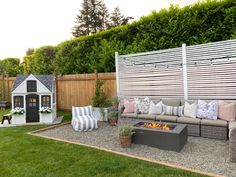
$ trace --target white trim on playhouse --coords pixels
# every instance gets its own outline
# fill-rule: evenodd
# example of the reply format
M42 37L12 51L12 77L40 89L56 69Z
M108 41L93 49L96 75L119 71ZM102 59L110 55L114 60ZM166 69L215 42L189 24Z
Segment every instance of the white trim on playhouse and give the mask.
M12 93L12 109L17 108L15 107L20 107L24 109L24 114L12 114L12 124L20 124L32 122L48 123L52 123L56 117L56 101L55 94L56 90L54 85L55 83L53 75L36 75L30 74L32 75L17 75L16 79L13 86ZM51 108L52 112L50 113L40 113L39 110L44 106Z

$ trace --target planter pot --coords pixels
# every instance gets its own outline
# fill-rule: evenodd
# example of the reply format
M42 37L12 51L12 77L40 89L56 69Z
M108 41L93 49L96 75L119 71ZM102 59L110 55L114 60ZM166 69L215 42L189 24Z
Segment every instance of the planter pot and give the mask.
M120 141L120 144L122 148L126 148L131 146L131 136L121 136L119 137Z
M40 122L43 123L52 123L54 119L53 117L53 113L40 113Z
M93 115L96 120L103 121L108 121L108 109L110 108L104 108L94 107L93 110ZM104 118L102 115L101 110L105 111L104 112Z
M117 119L115 118L109 118L108 121L109 122L111 126L116 126L117 124Z
M26 122L26 120L25 113L23 114L13 114L12 117L12 124L25 124Z

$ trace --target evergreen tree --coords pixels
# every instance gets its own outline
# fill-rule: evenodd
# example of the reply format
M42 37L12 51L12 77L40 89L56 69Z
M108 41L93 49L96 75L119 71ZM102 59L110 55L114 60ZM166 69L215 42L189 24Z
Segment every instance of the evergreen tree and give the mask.
M111 28L122 25L127 24L130 19L133 19L130 17L124 17L121 13L120 9L117 6L111 16L109 15L108 10L103 0L84 0L82 4L82 10L80 10L80 14L76 16L76 20L75 22L76 24L73 29L72 33L74 37L77 37L91 34Z
M91 9L90 11L89 1L92 1L90 0L84 0L84 2L82 4L82 10L80 10L80 15L77 15L75 23L76 23L76 24L73 29L72 34L74 37L78 37L83 35L87 35L91 33L91 28L90 30L91 25L90 14Z
M125 17L125 16L121 14L121 11L118 6L116 7L115 7L113 12L111 13L110 18L110 23L109 28L114 28L114 27L123 25L127 24L130 19L133 19L133 17Z

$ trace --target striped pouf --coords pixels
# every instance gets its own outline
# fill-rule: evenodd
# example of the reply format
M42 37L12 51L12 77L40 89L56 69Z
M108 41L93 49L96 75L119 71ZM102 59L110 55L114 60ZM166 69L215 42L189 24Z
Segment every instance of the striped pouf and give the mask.
M77 131L91 131L98 128L97 120L93 117L92 112L92 106L88 106L84 107L72 107L72 119L71 123L74 130Z

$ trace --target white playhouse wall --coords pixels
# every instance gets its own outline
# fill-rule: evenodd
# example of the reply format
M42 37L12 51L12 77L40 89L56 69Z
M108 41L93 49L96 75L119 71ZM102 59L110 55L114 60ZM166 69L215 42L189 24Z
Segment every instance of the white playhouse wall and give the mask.
M39 121L42 123L52 123L53 121L56 117L56 98L54 98L55 99L55 103L53 103L53 98L53 93L55 93L55 88L53 85L53 92L52 92L45 86L35 77L32 75L31 75L21 83L12 93L12 109L14 109L14 96L23 96L23 104L25 112L23 115L12 115L12 124L19 124L26 123L26 95L33 94L39 95L39 109L41 109L41 96L44 95L50 95L51 99L51 105L52 113L50 114L45 114L39 113ZM29 80L36 80L37 82L37 92L27 92L27 81Z

